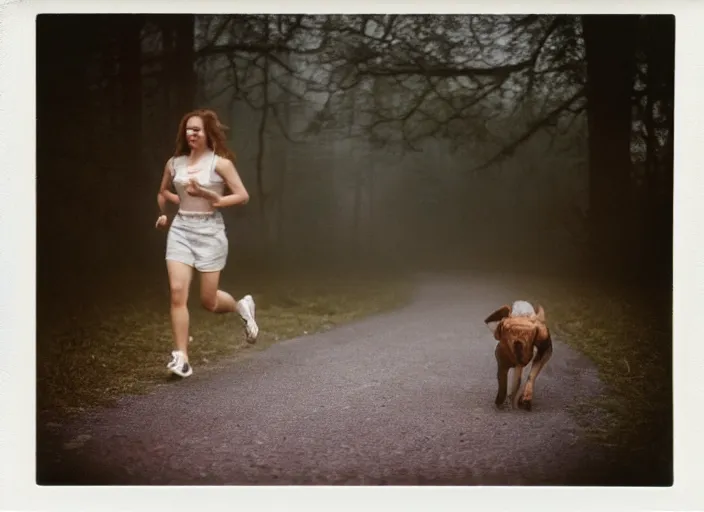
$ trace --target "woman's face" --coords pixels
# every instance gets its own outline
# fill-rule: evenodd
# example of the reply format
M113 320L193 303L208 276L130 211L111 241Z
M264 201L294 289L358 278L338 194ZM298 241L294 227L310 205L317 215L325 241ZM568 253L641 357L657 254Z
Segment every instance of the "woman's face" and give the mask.
M193 117L189 118L186 124L186 137L189 147L196 150L202 149L206 147L207 140L204 128L203 120L198 115Z

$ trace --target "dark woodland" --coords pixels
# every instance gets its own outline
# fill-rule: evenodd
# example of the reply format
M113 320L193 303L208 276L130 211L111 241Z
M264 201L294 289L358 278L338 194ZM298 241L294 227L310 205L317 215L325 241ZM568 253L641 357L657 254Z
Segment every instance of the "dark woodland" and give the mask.
M229 127L240 173L253 198L245 213L231 215L240 257L278 262L345 260L424 264L450 258L467 262L486 256L494 262L597 273L668 283L671 279L673 154L674 18L654 16L531 16L515 17L427 16L339 16L43 15L38 18L37 100L38 132L39 281L96 266L103 272L117 272L153 262L162 242L153 232L154 200L164 162L172 155L178 120L187 111L199 106L215 107ZM502 235L519 216L526 219L520 240ZM515 250L528 244L531 251Z
M37 319L40 331L70 305L79 325L87 304L110 303L110 296L139 296L146 288L165 287L164 234L153 228L158 213L156 196L165 162L174 153L177 125L183 114L196 108L214 108L226 126L237 169L252 198L248 205L223 211L231 243L228 272L234 276L287 272L460 272L521 274L588 281L656 300L663 325L669 325L671 312L673 211L675 16L479 15L45 15L37 17ZM666 341L660 363L670 378L671 338ZM40 339L38 369L50 351Z

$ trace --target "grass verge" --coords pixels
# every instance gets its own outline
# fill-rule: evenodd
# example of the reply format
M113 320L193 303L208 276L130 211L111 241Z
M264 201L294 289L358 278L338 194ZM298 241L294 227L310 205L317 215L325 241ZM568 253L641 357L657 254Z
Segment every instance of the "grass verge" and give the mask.
M671 296L663 290L623 289L613 285L593 282L537 279L525 284L534 298L545 306L550 326L555 336L587 356L594 362L607 389L604 395L590 402L574 404L577 417L583 419L595 407L601 410L606 421L599 427L590 424L589 433L596 441L619 451L622 460L632 461L629 471L656 472L648 476L649 480L663 482L671 478L672 464L672 319Z
M166 366L172 349L168 294L165 277L153 288L145 287L144 282L155 281L153 276L121 276L90 291L64 290L65 297L88 296L91 300L67 302L54 298L50 307L41 308L37 328L37 404L39 414L51 417L81 412L94 406L107 405L122 395L142 393L167 380ZM200 373L216 368L224 359L262 349L278 341L325 330L344 323L401 306L409 297L408 281L397 275L339 275L295 276L272 272L261 276L233 280L224 275L221 287L239 297L248 292L255 296L260 334L257 345L246 345L240 320L236 314L215 315L202 309L198 301L198 280L192 284L189 305L193 341L189 349L189 356L196 370Z

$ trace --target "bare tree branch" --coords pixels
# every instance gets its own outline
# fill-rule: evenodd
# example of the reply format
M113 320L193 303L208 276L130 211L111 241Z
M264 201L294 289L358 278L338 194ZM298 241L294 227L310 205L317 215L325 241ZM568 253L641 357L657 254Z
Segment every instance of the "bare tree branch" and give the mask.
M533 123L522 135L506 146L492 157L482 164L470 170L470 172L477 172L485 169L493 165L503 159L513 154L516 149L541 129L552 124L558 116L569 108L577 100L584 97L584 90L580 89L578 92L554 109L545 117Z

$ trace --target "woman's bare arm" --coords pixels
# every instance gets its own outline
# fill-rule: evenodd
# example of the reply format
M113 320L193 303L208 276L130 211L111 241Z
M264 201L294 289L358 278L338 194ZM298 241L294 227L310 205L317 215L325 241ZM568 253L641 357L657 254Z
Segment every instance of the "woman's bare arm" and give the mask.
M224 158L219 158L216 163L216 171L222 177L231 193L220 196L211 191L200 188L200 192L209 199L214 207L219 208L242 204L247 204L249 200L249 195L234 165L231 160Z
M166 201L169 201L175 204L179 204L180 202L178 195L170 191L172 183L171 168L170 168L173 159L169 159L165 166L159 191L157 195L157 202L162 213L166 213Z

